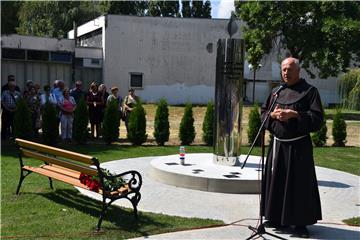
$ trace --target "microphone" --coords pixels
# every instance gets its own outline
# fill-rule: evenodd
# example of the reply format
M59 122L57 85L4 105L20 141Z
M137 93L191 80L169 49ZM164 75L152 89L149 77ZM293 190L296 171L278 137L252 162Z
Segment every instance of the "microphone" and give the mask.
M282 91L282 90L287 88L289 86L285 83L283 84L281 84L279 88L273 93L274 96L280 94L278 93Z

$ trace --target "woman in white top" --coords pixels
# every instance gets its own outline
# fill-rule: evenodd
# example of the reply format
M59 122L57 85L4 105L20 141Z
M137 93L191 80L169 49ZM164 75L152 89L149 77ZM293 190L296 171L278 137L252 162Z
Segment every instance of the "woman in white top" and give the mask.
M57 103L55 96L50 92L50 87L49 85L45 85L43 89L44 89L44 93L42 94L41 94L40 98L40 102L42 107L47 103L49 103L55 106Z
M76 103L74 97L70 96L69 91L68 89L64 89L63 92L63 97L58 104L59 107L61 111L60 113L61 131L61 137L63 141L68 141L70 142L72 138L72 132L73 126L74 112L76 107Z

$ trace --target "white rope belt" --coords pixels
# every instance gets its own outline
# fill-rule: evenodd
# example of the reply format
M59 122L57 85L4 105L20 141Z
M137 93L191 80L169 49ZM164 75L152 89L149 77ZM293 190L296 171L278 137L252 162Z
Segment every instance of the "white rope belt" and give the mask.
M272 166L271 171L273 172L275 158L276 156L276 145L278 141L281 142L291 142L296 141L308 136L309 135L302 135L304 136L295 137L297 138L286 139L282 139L278 138L275 136L274 135L273 146L273 151L272 162Z

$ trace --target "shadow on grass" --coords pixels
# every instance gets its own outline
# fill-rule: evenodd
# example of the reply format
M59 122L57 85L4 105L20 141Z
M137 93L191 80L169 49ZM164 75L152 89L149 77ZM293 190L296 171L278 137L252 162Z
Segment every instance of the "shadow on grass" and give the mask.
M107 221L117 226L116 227L102 226L102 231L107 230L124 230L128 232L135 232L143 236L148 236L150 232L171 226L169 224L158 222L154 218L147 216L143 213L139 212L138 220L135 220L133 210L131 209L124 209L117 206L112 206L108 210L106 215L103 221ZM88 197L81 195L78 191L70 189L59 189L53 192L39 193L39 194L47 199L67 207L72 208L84 213L92 216L96 219L94 222L93 228L95 228L98 222L100 216L102 203ZM143 230L144 226L146 226L146 231Z

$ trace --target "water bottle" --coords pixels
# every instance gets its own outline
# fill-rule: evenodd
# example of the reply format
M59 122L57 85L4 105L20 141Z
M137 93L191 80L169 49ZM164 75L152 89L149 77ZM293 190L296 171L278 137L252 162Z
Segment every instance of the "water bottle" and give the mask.
M180 146L179 152L180 158L180 164L182 165L186 164L184 163L185 159L185 147L184 146Z

